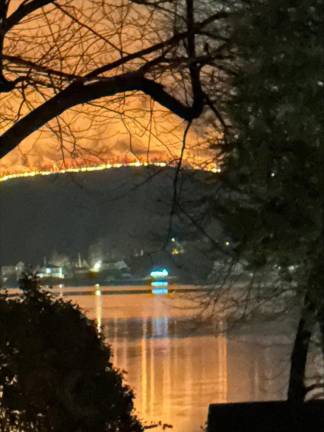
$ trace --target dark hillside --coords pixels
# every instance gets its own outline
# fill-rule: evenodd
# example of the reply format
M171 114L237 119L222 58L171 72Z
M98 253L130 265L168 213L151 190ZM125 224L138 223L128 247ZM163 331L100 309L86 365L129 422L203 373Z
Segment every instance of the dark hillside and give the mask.
M44 176L12 180L0 184L0 233L1 237L0 252L0 265L13 264L21 260L28 263L40 263L44 256L50 257L54 252L67 255L73 259L80 253L84 256L102 254L109 256L128 256L133 254L135 249L148 251L159 249L164 244L169 225L169 217L173 192L174 169L166 169L161 172L156 168L121 168L98 172ZM202 195L202 187L196 182L195 177L207 175L187 173L181 179L182 190L181 195L185 202ZM176 223L174 235L183 239L194 239L198 236L184 219Z

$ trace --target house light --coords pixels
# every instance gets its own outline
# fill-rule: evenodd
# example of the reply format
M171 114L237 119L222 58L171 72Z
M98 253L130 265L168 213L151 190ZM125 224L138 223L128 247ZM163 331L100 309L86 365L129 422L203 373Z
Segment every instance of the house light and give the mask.
M92 271L97 272L99 272L101 268L102 264L102 262L103 261L100 260L96 261L92 268Z

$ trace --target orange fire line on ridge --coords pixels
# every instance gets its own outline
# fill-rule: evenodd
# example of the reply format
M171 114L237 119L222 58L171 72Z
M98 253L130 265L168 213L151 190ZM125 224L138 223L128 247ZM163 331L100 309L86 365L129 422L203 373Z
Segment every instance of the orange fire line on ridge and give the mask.
M174 164L169 164L165 162L143 162L137 161L135 162L126 162L106 163L95 165L91 165L79 167L68 167L61 169L54 166L52 168L43 170L34 170L22 172L13 173L5 174L0 175L0 182L4 182L10 180L20 178L25 178L39 176L46 176L58 174L74 173L91 172L100 171L117 168L128 167L149 167L147 166L161 167L174 166ZM217 168L205 167L204 171L216 172L220 171ZM193 169L197 170L202 168L189 167Z

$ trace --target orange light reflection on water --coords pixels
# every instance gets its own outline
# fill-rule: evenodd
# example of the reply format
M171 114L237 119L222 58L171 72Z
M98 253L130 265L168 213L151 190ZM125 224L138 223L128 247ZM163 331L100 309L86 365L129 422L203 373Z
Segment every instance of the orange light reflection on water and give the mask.
M185 307L190 304L183 297L172 299L168 296L157 296L150 294L105 295L107 288L101 287L101 296L96 295L95 287L92 295L72 296L72 300L80 305L90 317L100 323L107 341L113 348L113 364L122 370L128 371L125 377L135 392L135 405L140 417L148 424L161 422L160 426L153 430L159 432L163 432L163 425L173 425L173 432L198 432L207 418L208 404L213 403L284 398L287 378L283 367L289 359L290 345L282 342L269 348L272 336L264 337L263 329L255 328L240 336L230 336L223 332L219 333L224 327L224 322L218 322L217 327L196 325L192 310ZM279 339L276 334L273 340ZM282 331L282 323L279 330Z

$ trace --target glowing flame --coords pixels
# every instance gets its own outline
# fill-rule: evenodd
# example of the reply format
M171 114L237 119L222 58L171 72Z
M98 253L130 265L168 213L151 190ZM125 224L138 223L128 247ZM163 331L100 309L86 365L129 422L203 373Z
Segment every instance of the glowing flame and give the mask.
M4 182L13 179L40 176L48 176L56 174L77 173L82 173L100 171L125 167L158 167L162 168L168 166L173 167L177 165L175 164L158 161L144 162L139 161L131 162L123 161L125 162L110 162L92 165L74 166L66 166L61 168L55 165L42 169L31 169L27 171L17 172L6 172L0 173L0 182ZM203 171L218 172L219 169L211 166L203 167ZM202 168L198 166L186 166L186 168L198 170Z

